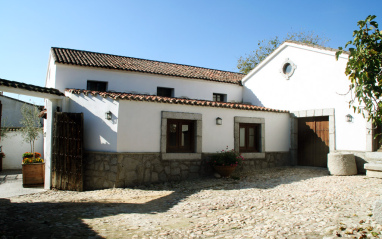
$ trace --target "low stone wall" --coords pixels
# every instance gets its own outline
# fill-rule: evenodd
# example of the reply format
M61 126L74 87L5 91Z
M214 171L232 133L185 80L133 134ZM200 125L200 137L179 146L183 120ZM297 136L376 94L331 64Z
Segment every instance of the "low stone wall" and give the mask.
M84 186L85 190L91 190L118 187L126 187L153 183L184 180L208 176L213 174L213 170L211 166L207 164L207 160L210 154L202 154L202 160L162 160L159 153L120 153L98 152L87 152L85 155L84 180ZM246 172L251 170L290 165L290 157L289 152L273 152L264 154L266 158L246 159L241 167L237 168L235 175L240 175L241 172Z
M265 153L265 158L245 159L244 163L238 168L235 171L234 176L240 176L240 173L244 172L246 173L250 171L255 170L269 168L285 166L291 166L291 162L290 153L288 152L267 152L269 153Z

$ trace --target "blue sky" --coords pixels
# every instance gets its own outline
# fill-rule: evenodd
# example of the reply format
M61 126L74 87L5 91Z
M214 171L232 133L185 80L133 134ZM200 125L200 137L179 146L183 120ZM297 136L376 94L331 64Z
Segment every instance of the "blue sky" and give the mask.
M363 20L369 15L377 15L376 21L382 25L382 0L357 1L353 0L309 1L292 0L288 1L226 0L150 0L120 1L112 0L102 1L92 0L38 1L0 0L0 78L43 86L45 82L49 53L51 46L92 51L155 60L191 65L230 71L238 71L236 67L238 58L254 50L259 40L267 39L276 36L284 37L288 32L299 31L312 31L330 39L327 45L333 48L344 46L347 41L352 40L352 32L357 28L356 21ZM43 104L43 100L34 98L11 95L14 97L32 103Z

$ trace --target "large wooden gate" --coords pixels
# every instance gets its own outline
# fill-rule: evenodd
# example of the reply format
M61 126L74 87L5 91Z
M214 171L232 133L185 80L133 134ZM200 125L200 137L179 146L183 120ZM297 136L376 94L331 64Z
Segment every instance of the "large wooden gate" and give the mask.
M52 163L52 187L61 190L83 191L83 113L55 113L54 118L53 132Z
M305 166L323 167L327 167L327 155L329 152L329 116L324 116L320 117L316 117L298 118L298 165Z

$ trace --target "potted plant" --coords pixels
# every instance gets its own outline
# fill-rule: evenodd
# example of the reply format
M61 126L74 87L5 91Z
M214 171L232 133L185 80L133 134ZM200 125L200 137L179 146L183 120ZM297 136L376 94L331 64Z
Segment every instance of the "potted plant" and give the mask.
M23 186L39 186L44 184L45 168L44 160L41 158L41 154L37 152L33 153L27 152L23 154L22 168L23 180Z
M237 166L243 162L244 158L237 152L234 149L228 150L228 145L226 149L219 152L218 152L210 157L210 163L213 167L217 173L218 173L223 177L229 177L234 170L235 170Z
M23 176L23 186L35 186L39 185L44 184L45 169L45 165L40 153L34 152L34 146L35 140L39 138L39 135L42 130L39 115L40 112L36 106L31 107L24 104L21 108L21 112L23 117L20 122L23 126L21 130L22 130L22 136L26 142L30 143L31 148L31 152L27 152L23 154L22 170Z

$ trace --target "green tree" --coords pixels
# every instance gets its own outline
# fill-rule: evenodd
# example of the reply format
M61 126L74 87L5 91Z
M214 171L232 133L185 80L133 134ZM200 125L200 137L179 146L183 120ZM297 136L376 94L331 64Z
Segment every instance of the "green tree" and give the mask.
M369 15L364 21L362 20L357 23L359 30L354 30L353 35L354 39L346 43L345 48L351 45L348 50L349 54L345 72L351 82L350 85L351 99L349 102L349 107L353 107L354 111L362 114L368 121L372 120L375 123L382 123L382 104L380 100L382 93L382 31L379 30L377 21L372 21L377 17L374 15ZM339 46L339 49L336 53L336 59L338 60L340 54L344 52L343 48Z
M39 114L40 113L37 107L35 106L32 107L25 104L21 107L21 113L23 117L21 121L20 122L23 126L21 130L25 142L26 142L30 143L31 149L31 153L33 153L33 158L35 154L34 147L35 139L36 141L39 137L39 133L42 132L42 129L40 121Z
M277 36L273 38L269 39L265 39L258 42L258 48L254 51L244 57L239 57L237 67L240 72L246 74L254 68L270 54L279 46L285 41L288 40L322 46L326 46L329 39L317 35L313 32L308 32L303 31L299 32L294 32L288 33L285 37L281 39Z

